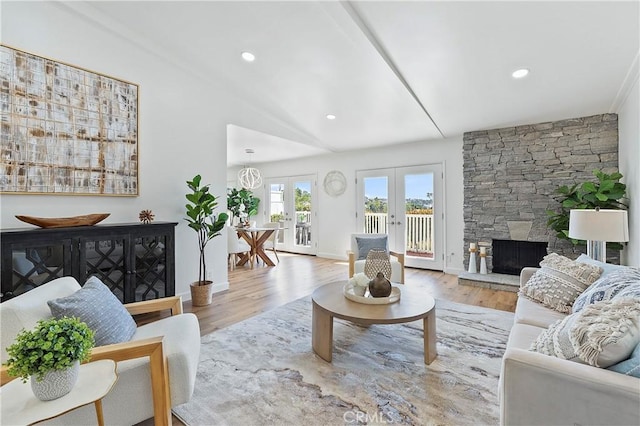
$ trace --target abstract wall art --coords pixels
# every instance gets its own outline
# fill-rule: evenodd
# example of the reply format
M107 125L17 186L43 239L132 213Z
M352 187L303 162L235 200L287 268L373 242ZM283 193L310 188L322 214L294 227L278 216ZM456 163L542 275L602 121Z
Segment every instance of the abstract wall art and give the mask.
M6 194L44 194L138 196L138 85L6 46L0 44L0 192Z

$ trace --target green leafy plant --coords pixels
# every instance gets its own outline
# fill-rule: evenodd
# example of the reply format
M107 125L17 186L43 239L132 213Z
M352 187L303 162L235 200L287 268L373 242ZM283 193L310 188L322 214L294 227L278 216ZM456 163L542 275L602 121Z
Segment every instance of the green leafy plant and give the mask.
M210 193L209 185L201 185L201 175L196 175L192 181L187 181L187 186L192 192L185 195L190 204L186 204L186 210L188 226L196 232L198 236L198 245L200 253L199 266L198 284L203 286L206 282L206 271L205 248L209 241L215 237L221 235L221 231L224 227L229 215L225 213L221 213L215 216L213 212L217 205L217 197Z
M246 221L249 217L257 215L260 199L254 196L250 190L242 188L243 189L229 188L227 191L227 207L229 211L231 211L234 217L238 217L242 221Z
M39 320L34 330L23 330L18 334L14 343L7 348L9 358L6 363L8 367L8 374L13 377L21 377L24 383L31 376L35 376L37 381L41 381L46 373L52 370L61 370L71 367L76 360L83 362L89 360L94 343L94 333L86 324L77 318L69 317L58 319Z
M555 197L561 207L557 210L548 210L547 226L556 232L557 238L569 240L576 244L582 243L580 241L571 239L568 235L570 209L626 209L627 207L621 200L625 197L626 185L618 181L624 176L618 172L607 174L595 169L592 174L597 178L597 182L588 181L570 186L561 186L554 192L559 195ZM609 247L621 249L621 245L613 242Z

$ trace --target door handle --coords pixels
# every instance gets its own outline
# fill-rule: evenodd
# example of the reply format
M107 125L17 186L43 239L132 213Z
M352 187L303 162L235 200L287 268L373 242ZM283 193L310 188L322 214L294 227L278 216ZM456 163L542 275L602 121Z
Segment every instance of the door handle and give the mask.
M391 221L390 224L393 225L396 223L393 221Z

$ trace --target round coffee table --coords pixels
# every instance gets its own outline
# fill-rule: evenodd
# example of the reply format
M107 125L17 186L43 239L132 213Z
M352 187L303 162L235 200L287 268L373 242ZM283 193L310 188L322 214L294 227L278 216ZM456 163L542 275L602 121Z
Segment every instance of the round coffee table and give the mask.
M312 315L312 344L314 352L327 362L332 362L333 326L333 317L364 325L405 323L423 319L424 323L424 363L429 364L437 357L436 346L436 329L435 300L424 291L400 284L395 285L401 289L401 297L399 301L391 304L377 305L363 304L349 300L343 294L343 288L346 282L342 281L328 284L318 288L313 292L312 297L313 310Z

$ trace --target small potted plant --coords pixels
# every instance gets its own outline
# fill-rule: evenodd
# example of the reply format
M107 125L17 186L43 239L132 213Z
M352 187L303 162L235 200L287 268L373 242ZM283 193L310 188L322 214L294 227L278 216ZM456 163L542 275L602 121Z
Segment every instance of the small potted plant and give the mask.
M250 190L242 188L243 189L229 188L227 192L227 209L232 212L233 216L238 218L238 225L243 226L247 225L250 217L257 215L260 199L254 196Z
M199 270L198 281L191 284L192 305L197 306L204 306L211 303L212 285L212 281L206 279L206 271L205 248L209 241L215 237L221 235L221 231L224 227L229 215L225 213L221 213L216 216L213 212L217 204L217 197L209 192L209 185L201 185L201 175L196 175L192 181L187 181L187 185L192 192L185 195L190 204L186 204L186 209L188 226L196 232L198 236L199 258Z
M18 334L14 343L7 348L9 358L6 363L9 376L20 377L24 383L30 378L32 390L37 398L43 401L56 399L69 393L77 381L80 362L88 361L94 344L94 332L83 322L76 318L65 317L60 319L39 320L34 330L23 330Z

